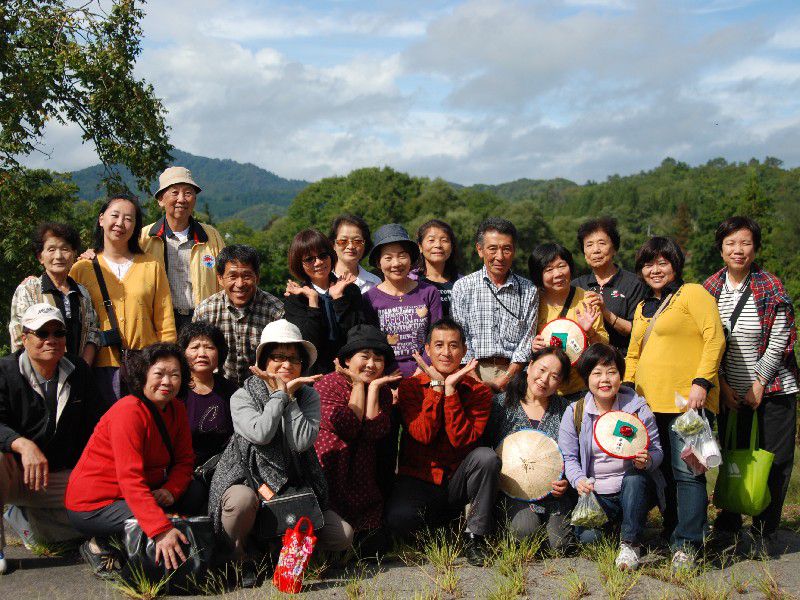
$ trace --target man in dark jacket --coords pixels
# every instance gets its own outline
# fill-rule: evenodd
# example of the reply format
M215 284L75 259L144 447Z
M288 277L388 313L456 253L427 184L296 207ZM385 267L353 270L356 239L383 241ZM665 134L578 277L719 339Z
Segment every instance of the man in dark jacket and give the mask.
M77 356L65 355L66 330L64 321L59 309L41 302L28 308L21 319L23 347L12 355L0 359L0 514L6 502L25 508L35 539L53 542L79 537L68 523L63 500L68 478L101 414L100 401L89 366ZM3 553L5 542L2 520L0 517L0 573L5 571L6 565Z

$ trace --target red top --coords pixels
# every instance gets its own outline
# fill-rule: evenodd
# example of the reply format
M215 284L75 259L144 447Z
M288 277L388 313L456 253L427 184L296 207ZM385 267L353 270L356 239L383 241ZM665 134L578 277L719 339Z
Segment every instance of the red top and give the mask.
M493 394L487 385L468 376L462 379L453 395L448 396L429 387L430 378L423 373L402 380L399 389L399 405L404 426L398 472L440 485L449 479L467 455L476 447L488 421Z
M327 375L315 384L314 389L320 394L321 410L320 430L314 445L329 487L331 508L351 524L356 531L379 528L381 522L384 500L377 484L376 443L387 436L390 430L391 393L386 387L382 388L379 397L380 412L375 418L359 420L348 405L352 388L350 382L342 375L334 372Z
M151 414L145 404L135 396L129 395L116 402L99 421L69 479L65 499L66 508L73 511L85 512L100 509L118 500L125 500L146 535L151 538L170 529L172 525L151 493L154 489L165 488L177 501L187 488L192 478L194 458L186 409L181 401L173 399L161 413L174 449L175 463L165 483L165 473L169 463L169 454Z

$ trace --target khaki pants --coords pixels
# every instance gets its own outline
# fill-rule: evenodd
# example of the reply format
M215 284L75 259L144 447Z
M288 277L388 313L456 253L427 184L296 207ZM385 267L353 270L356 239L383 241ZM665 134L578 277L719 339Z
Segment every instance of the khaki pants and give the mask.
M0 454L0 515L4 510L5 504L11 504L24 508L35 538L45 542L58 542L79 538L80 535L69 523L64 505L64 497L71 470L66 470L49 473L48 489L35 492L25 487L23 471L12 453ZM0 551L5 547L5 534L2 516L0 516Z
M233 549L235 559L242 559L245 555L246 540L254 525L260 502L256 492L244 485L233 485L223 494L221 519L226 538ZM325 526L315 532L320 548L333 551L344 550L352 546L353 536L353 528L333 511L327 509L323 514Z
M504 363L495 359L481 359L478 364L477 371L480 378L483 382L491 381L505 374L511 362Z

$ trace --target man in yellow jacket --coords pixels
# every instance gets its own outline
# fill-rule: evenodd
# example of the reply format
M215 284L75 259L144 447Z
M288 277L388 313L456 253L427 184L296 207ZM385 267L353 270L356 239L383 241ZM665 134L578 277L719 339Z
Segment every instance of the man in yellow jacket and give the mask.
M166 270L171 292L177 330L191 321L195 307L206 298L221 290L216 273L216 257L225 245L220 233L212 226L200 223L194 219L193 214L200 188L194 180L190 171L184 167L173 166L166 169L159 177L159 189L154 196L166 214L157 221L144 227L141 234L140 243L143 250L161 262Z

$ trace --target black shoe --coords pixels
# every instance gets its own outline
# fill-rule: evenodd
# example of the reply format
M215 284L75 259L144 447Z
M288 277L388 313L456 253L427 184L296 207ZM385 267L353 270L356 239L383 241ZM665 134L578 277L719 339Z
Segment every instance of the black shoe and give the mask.
M464 554L469 564L473 566L480 567L484 567L489 554L489 549L484 536L472 533L466 533L467 538L464 550Z
M241 565L241 588L253 588L257 586L258 580L258 574L255 563L249 560L243 562Z
M91 550L90 542L86 541L79 548L80 555L91 568L94 575L101 579L108 580L114 580L121 569L121 562L115 552L112 550L96 553Z

